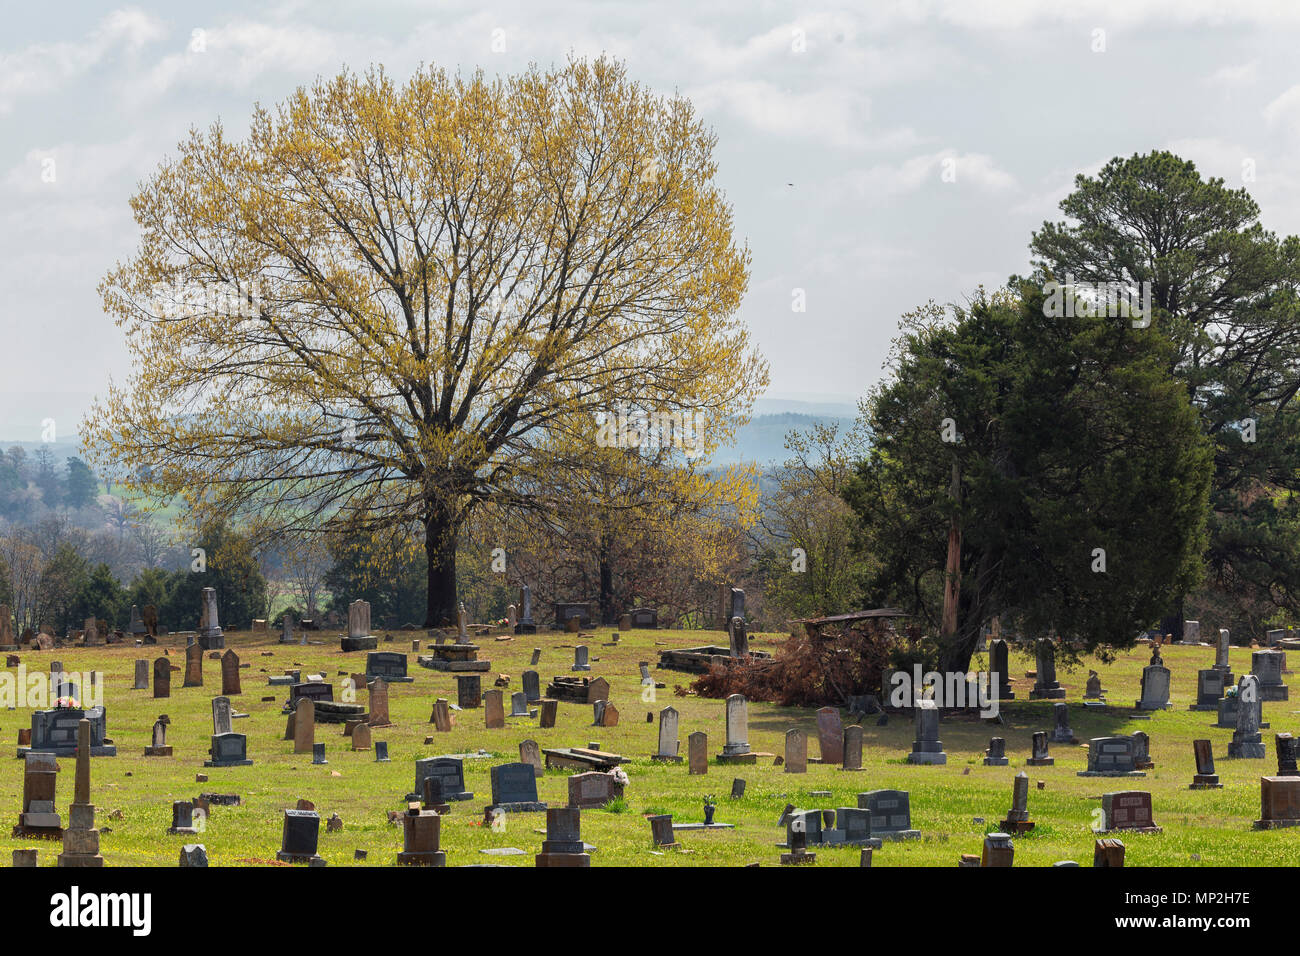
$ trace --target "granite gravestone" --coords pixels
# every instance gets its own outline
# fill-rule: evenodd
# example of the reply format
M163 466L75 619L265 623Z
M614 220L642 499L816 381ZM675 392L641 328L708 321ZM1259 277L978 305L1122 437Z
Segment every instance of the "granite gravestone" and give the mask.
M998 638L989 642L990 697L999 700L1011 700L1016 697L1010 689L1009 664L1008 646L1005 640Z
M201 650L219 650L225 648L224 634L219 624L216 592L214 588L204 588L202 592L203 608L203 622L199 631L197 642Z
M547 808L546 838L542 844L542 849L535 859L536 867L588 867L591 860L581 836L580 823L580 809L576 807Z
M538 672L534 670L525 670L522 676L522 686L527 702L531 704L541 699L540 686L540 678Z
M183 687L189 687L202 686L203 682L202 671L203 647L196 641L186 647L186 662Z
M726 698L726 741L722 752L717 758L720 763L755 763L757 758L750 750L748 740L747 699L742 694L732 694Z
M863 743L863 728L859 725L853 725L845 729L843 740L843 760L842 769L846 771L862 771Z
M1054 716L1055 720L1054 727L1050 738L1052 742L1063 743L1071 743L1074 738L1073 732L1069 725L1068 704L1061 702L1053 705Z
M371 634L371 610L369 602L356 600L348 604L348 631L346 636L340 639L340 647L343 652L368 651L377 649L378 638Z
M535 769L527 763L509 763L491 767L492 802L486 809L486 818L494 816L494 811L510 812L540 812L547 809L547 805L538 800Z
M237 654L232 650L226 650L221 659L222 683L222 696L236 696L242 694L240 676L240 660Z
M1092 738L1089 743L1087 770L1078 772L1078 776L1146 776L1136 767L1135 740L1132 736L1116 736Z
M204 767L220 767L249 766L253 763L247 756L247 740L246 735L237 733L226 733L211 735L210 752L211 758L204 763Z
M368 684L377 679L382 679L387 683L407 683L415 681L413 677L408 676L408 659L404 653L372 651L367 653L367 659L365 676Z
M659 727L657 748L656 753L651 755L653 760L663 762L680 762L678 733L679 719L678 711L670 706L661 710L659 716Z
M947 758L939 738L939 710L934 700L920 699L914 702L915 722L915 738L908 762L914 764L946 764Z
M1139 832L1161 832L1161 828L1155 825L1152 818L1152 808L1151 793L1142 791L1123 791L1102 794L1103 826L1101 832L1109 832L1115 830L1133 830Z
M1285 652L1274 650L1253 651L1251 673L1258 679L1258 690L1261 701L1284 701L1289 699L1289 688L1283 683L1282 676L1285 665Z
M277 853L277 860L284 862L297 863L306 862L311 863L324 862L317 854L320 819L319 814L313 810L288 809L284 811L281 849Z
M1228 756L1238 758L1261 759L1265 757L1265 749L1260 732L1262 709L1262 702L1259 696L1258 679L1251 673L1240 678L1237 690L1237 707L1236 722L1232 740L1228 746Z
M1034 686L1029 695L1031 699L1059 699L1065 697L1065 691L1057 679L1056 674L1054 645L1047 639L1039 639L1035 645L1036 667L1036 677Z
M843 759L843 725L838 709L830 706L817 710L817 722L820 760L824 764L840 764Z
M707 735L703 732L696 731L688 736L688 774L693 775L707 774L708 765L707 746Z
M1032 734L1031 757L1026 760L1028 765L1037 766L1047 766L1054 765L1054 758L1049 755L1048 734L1040 731Z
M420 800L423 796L425 779L431 777L440 779L443 801L460 801L473 799L474 794L465 790L463 762L460 758L444 756L419 759L415 763L415 785L413 793L407 796L407 801Z
M479 675L475 674L456 674L457 685L458 705L461 709L471 709L480 707L481 695L481 680Z
M1222 787L1215 769L1211 741L1207 739L1198 739L1193 741L1194 755L1196 766L1196 772L1190 789L1217 789Z
M1006 818L999 824L1005 832L1017 834L1032 831L1035 825L1029 818L1027 807L1029 787L1029 778L1023 771L1016 775L1013 782L1013 797L1012 806Z
M1161 663L1153 662L1143 669L1141 677L1141 695L1134 705L1137 710L1164 710L1169 708L1170 680L1170 670Z
M403 827L403 850L397 854L397 862L402 865L412 865L442 867L446 862L446 855L440 846L440 836L441 816L438 812L422 810L417 806L410 806L402 817Z
M858 794L858 807L870 811L870 833L872 837L894 840L916 839L920 837L920 831L911 828L910 811L910 797L908 791L881 789Z
M807 773L807 735L800 730L796 728L786 732L785 740L784 773Z
M586 809L598 809L615 800L623 798L623 787L619 785L611 774L599 772L587 772L573 775L568 778L568 806Z
M1198 670L1197 689L1197 698L1194 704L1189 705L1189 710L1198 711L1216 711L1227 687L1227 673L1221 670L1212 668Z
M1263 776L1261 780L1261 818L1254 823L1255 829L1269 829L1300 826L1300 778L1292 776Z

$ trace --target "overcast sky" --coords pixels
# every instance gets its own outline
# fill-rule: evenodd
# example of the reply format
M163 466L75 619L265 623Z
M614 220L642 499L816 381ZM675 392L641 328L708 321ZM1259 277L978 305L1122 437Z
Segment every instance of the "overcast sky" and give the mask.
M771 365L773 398L853 401L878 377L900 314L931 298L953 302L1026 268L1028 235L1056 210L1077 172L1093 173L1110 157L1167 147L1234 186L1246 185L1261 205L1266 228L1300 234L1300 72L1296 68L1300 3L1197 0L1086 2L1027 0L921 0L843 4L605 2L595 3L262 2L253 3L6 4L0 40L0 439L36 440L47 417L66 438L96 392L128 371L119 329L102 313L96 286L109 266L132 251L137 234L126 203L134 188L191 128L221 119L230 133L243 133L253 103L272 104L315 76L380 62L399 78L427 63L496 72L605 52L625 59L633 77L663 92L685 92L719 135L720 181L735 209L737 237L753 251L753 270L741 313ZM806 313L792 313L794 289L804 289Z

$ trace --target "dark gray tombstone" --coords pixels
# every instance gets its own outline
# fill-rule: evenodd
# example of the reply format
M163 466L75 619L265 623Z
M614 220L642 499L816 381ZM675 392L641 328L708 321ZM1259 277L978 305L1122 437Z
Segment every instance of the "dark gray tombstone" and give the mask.
M424 790L423 782L426 777L435 776L440 777L444 800L457 801L472 799L474 794L465 790L463 763L460 758L443 756L420 759L415 762L416 775L414 791L407 800L420 800Z
M546 804L538 802L535 768L529 763L519 762L494 766L491 770L492 808L512 812L539 812L546 809Z

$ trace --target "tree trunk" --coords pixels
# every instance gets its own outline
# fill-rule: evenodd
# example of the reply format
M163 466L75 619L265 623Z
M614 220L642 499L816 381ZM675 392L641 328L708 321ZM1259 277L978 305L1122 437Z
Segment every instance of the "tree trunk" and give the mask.
M600 585L599 604L599 615L602 626L613 626L615 622L613 603L613 573L609 546L607 542L602 539L598 556Z
M455 625L458 605L456 591L456 545L458 528L447 513L435 503L431 503L427 513L425 526L426 534L425 547L428 565L427 582L427 606L424 627L444 627Z
M1180 595L1168 614L1161 619L1161 629L1162 635L1169 634L1173 642L1179 642L1183 640L1184 634L1184 596Z

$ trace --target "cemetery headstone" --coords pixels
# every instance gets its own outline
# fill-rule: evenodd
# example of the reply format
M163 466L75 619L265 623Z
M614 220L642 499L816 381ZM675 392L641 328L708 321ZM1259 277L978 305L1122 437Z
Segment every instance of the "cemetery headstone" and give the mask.
M915 738L911 752L908 756L908 762L914 764L946 764L947 758L939 738L939 711L935 701L927 699L914 700L915 726Z
M872 837L893 840L919 839L921 831L911 828L910 809L910 796L908 791L881 789L858 794L858 807L870 811L870 832Z
M446 865L446 853L440 847L441 814L435 811L423 810L417 805L412 804L402 817L403 827L403 849L397 854L397 862L402 865L411 865L441 867Z
M92 732L91 721L83 718L78 725L76 753L76 770L74 799L69 808L68 824L63 833L63 851L57 858L57 866L79 868L103 866L103 859L99 852L99 831L95 827L95 808L90 797L90 778L92 747Z
M1285 653L1277 650L1261 650L1252 652L1252 661L1251 672L1258 680L1258 690L1261 701L1284 701L1289 699L1289 689L1283 682L1282 676L1285 665Z
M377 678L368 684L368 694L369 714L367 722L370 727L386 727L391 725L389 717L389 689L387 681L382 678Z
M186 646L186 663L183 687L189 687L202 686L203 682L202 672L203 648L198 642Z
M540 707L540 713L539 726L544 729L555 727L558 711L558 700L551 698L543 698L539 701Z
M1261 817L1254 824L1255 829L1269 829L1300 826L1300 777L1292 776L1264 776L1260 778L1261 790Z
M1008 645L1005 640L999 638L989 641L990 697L997 700L1011 700L1016 697L1010 688Z
M726 741L722 752L717 758L720 763L755 763L757 758L750 750L748 740L747 699L742 694L732 694L726 698Z
M1027 761L1027 765L1040 766L1049 766L1054 764L1054 758L1049 755L1048 734L1040 731L1032 734L1031 756Z
M310 698L303 698L298 701L295 711L294 728L294 754L300 754L313 753L315 730L315 702Z
M1262 701L1259 695L1258 678L1252 674L1247 674L1240 679L1237 690L1237 718L1232 740L1228 746L1228 756L1235 758L1261 759L1265 757L1265 749L1260 732L1262 717Z
M479 707L481 699L481 682L479 674L457 674L456 678L457 682L458 704L461 709L470 709Z
M1014 848L1011 836L1007 833L991 833L985 836L980 863L980 867L1013 867Z
M863 728L859 725L852 725L844 729L843 746L843 761L842 768L846 771L862 771L863 741Z
M1194 754L1196 765L1196 771L1190 789L1215 789L1222 788L1215 770L1211 740L1205 739L1198 739L1193 741Z
M1154 824L1152 816L1152 802L1150 793L1143 791L1122 791L1102 794L1103 827L1101 832L1116 830L1130 830L1154 833L1161 832L1161 828Z
M1008 833L1016 834L1028 832L1034 829L1034 824L1029 818L1027 806L1029 789L1029 778L1023 771L1016 775L1013 781L1013 795L1012 806L1005 820L1000 823L1001 828Z
M696 731L688 736L688 774L693 775L707 774L708 765L707 746L707 735L703 732Z
M277 853L277 860L293 863L324 861L317 854L320 820L319 814L313 810L286 809L284 813L282 836L282 847Z
M546 838L543 842L541 852L535 856L536 867L589 867L590 856L581 837L580 820L581 809L574 807L559 808L547 808Z
M786 732L785 739L784 773L807 773L807 735L800 730L796 728Z
M652 760L663 762L680 762L678 733L679 717L677 710L670 706L661 710L659 716L659 726L657 750L652 756Z
M1141 695L1134 705L1137 710L1164 710L1169 708L1170 680L1170 670L1161 663L1154 662L1158 660L1158 648L1153 662L1143 669L1141 677Z
M827 707L817 710L817 722L821 762L825 764L840 764L843 759L843 725L838 708Z
M1035 645L1036 667L1036 678L1034 686L1029 695L1031 699L1059 699L1065 697L1065 691L1056 678L1055 653L1054 646L1049 639L1039 639Z
M503 692L498 689L491 689L484 694L485 710L485 726L490 729L496 729L505 727L505 716L503 702Z
M1069 725L1068 704L1061 702L1053 705L1055 724L1050 738L1052 742L1063 743L1070 743L1073 739L1073 732Z
M1142 777L1146 774L1138 769L1134 736L1117 736L1092 738L1089 743L1087 770L1078 772L1078 776L1127 776Z
M519 744L520 762L528 764L534 768L535 776L541 778L544 774L543 763L539 746L537 742L527 738Z
M235 696L241 694L240 669L240 661L238 655L232 650L227 650L222 656L221 660L222 680L222 696Z

